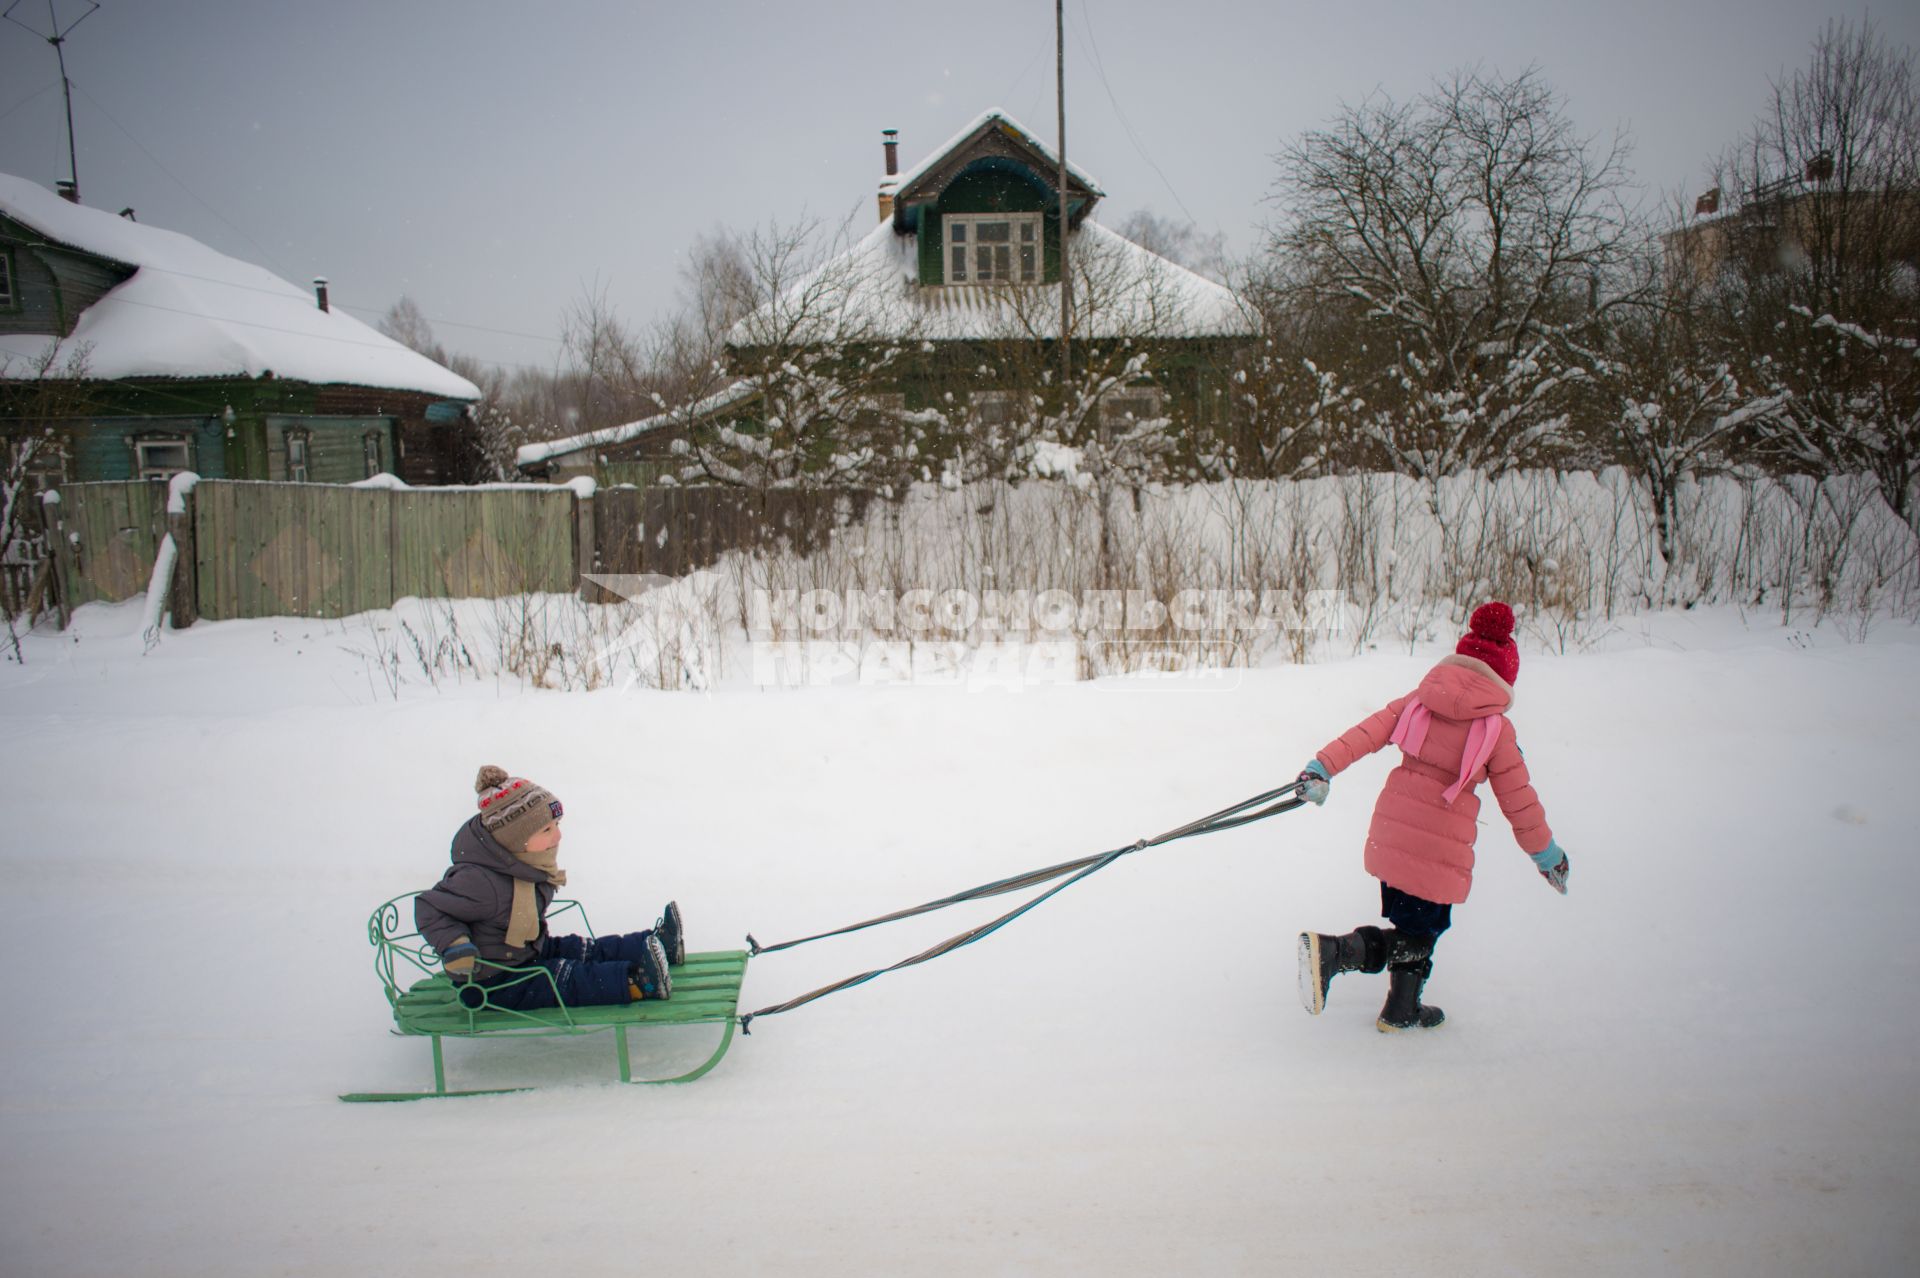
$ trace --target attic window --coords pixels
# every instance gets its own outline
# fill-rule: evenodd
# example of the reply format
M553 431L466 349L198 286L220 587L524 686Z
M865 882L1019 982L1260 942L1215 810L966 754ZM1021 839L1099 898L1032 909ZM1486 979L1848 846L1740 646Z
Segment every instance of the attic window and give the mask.
M14 286L12 281L11 256L7 251L0 249L0 309L12 309L15 304Z
M1015 214L947 214L943 219L948 247L947 284L984 283L1032 283L1038 279L1041 241L1041 215L1036 213Z
M183 436L151 436L134 441L138 476L144 480L163 480L191 468L191 445Z

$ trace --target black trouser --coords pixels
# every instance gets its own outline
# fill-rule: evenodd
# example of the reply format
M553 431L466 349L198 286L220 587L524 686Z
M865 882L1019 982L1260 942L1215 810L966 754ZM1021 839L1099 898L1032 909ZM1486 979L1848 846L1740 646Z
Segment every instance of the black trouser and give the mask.
M1382 915L1398 930L1410 938L1427 938L1429 942L1437 942L1438 937L1450 927L1451 905L1433 902L1408 893L1381 882Z
M573 1007L630 1002L629 978L634 964L640 961L651 930L627 934L586 938L575 936L549 936L540 943L539 956L532 965L550 972L553 980L537 974L523 977L509 984L486 986L489 1003L518 1011L554 1007L556 986L560 1002Z

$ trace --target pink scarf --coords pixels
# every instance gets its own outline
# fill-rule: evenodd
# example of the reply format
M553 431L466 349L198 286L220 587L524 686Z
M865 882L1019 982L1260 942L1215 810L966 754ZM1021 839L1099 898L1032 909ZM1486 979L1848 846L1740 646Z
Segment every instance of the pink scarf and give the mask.
M1458 779L1443 792L1446 801L1450 806L1473 774L1487 763L1499 738L1504 721L1502 715L1494 714L1475 719L1470 723ZM1391 743L1400 746L1408 755L1417 755L1424 743L1433 713L1416 696L1409 698L1390 738Z

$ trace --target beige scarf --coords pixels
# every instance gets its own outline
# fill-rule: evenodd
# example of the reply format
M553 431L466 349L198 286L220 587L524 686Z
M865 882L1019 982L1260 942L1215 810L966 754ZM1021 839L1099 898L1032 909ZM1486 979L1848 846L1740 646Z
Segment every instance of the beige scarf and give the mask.
M538 937L541 924L534 881L515 877L510 916L505 938L507 945L515 947L525 946ZM513 854L517 860L544 872L547 882L555 887L565 886L567 879L566 872L557 866L557 850L549 850L543 853L522 852Z

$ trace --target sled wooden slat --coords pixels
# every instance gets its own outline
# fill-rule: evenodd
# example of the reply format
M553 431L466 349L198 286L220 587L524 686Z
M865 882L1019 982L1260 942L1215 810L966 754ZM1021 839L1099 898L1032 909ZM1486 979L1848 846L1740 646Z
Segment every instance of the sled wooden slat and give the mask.
M715 1067L730 1047L738 1015L738 999L748 959L745 950L688 954L685 964L671 968L673 991L669 999L590 1007L556 1007L526 1012L487 1005L472 1009L461 1002L459 989L438 969L437 955L417 932L401 932L401 907L414 893L384 903L369 919L369 936L375 948L376 965L394 1017L394 1034L430 1037L434 1064L434 1090L420 1092L343 1094L340 1099L353 1102L394 1101L513 1092L527 1088L451 1090L446 1085L443 1038L531 1037L609 1032L614 1039L621 1082L670 1083L695 1081ZM688 1072L666 1079L633 1079L627 1034L630 1028L704 1024L722 1026L719 1045L702 1064ZM579 931L591 937L591 928L577 902L555 901L549 919L577 911ZM551 980L543 968L513 969L521 980ZM403 989L399 981L417 974L422 976Z

